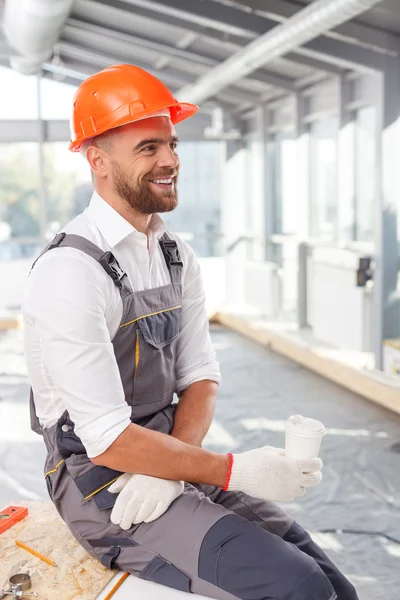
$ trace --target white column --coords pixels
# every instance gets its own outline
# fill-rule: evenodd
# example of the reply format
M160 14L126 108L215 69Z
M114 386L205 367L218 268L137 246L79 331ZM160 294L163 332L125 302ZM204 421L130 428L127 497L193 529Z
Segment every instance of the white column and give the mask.
M297 193L298 207L297 212L298 220L296 233L300 237L307 237L310 233L310 224L311 220L310 213L311 208L310 204L310 168L309 164L310 160L310 137L307 126L304 122L304 118L306 111L305 106L306 98L298 92L295 97L295 111L296 157L296 161L293 166L294 170L294 176L297 186Z
M247 223L250 236L254 237L249 258L256 260L265 260L266 215L271 211L266 209L266 190L267 186L266 181L266 134L265 107L261 106L256 109L252 125L252 130L248 137L249 146L248 153L248 172L246 189L247 191Z
M245 143L241 140L222 143L222 171L221 208L221 227L224 238L226 273L226 287L225 310L232 312L243 312L244 298L243 264L246 259L246 242L239 239L247 235L246 219L247 189L248 184L247 171L247 152Z
M338 192L337 237L339 243L344 243L353 240L355 235L356 204L355 193L355 130L354 113L350 113L346 108L350 101L350 85L345 76L340 76L339 81L340 91L339 96L340 100L339 113L338 153L337 168L338 184L337 188Z

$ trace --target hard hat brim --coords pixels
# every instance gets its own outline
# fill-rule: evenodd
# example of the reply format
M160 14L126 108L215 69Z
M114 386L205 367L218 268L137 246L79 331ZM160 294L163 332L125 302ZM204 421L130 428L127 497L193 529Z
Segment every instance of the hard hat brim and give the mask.
M156 110L169 109L171 122L175 125L189 118L198 112L199 108L198 106L190 103L181 102L177 102L169 106L161 106L155 109ZM132 119L131 115L127 115L118 122L113 124L112 128L105 126L104 128L100 127L96 131L91 137L94 137L111 130L147 118L151 118L151 115L145 115L138 115ZM79 152L82 144L86 138L78 139L72 140L71 138L69 145L69 150L73 152Z

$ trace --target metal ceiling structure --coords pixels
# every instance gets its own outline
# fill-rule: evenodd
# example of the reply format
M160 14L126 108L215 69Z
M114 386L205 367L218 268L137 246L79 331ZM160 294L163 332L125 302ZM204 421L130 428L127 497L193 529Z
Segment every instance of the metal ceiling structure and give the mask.
M109 65L121 62L133 63L149 70L162 79L175 94L192 88L226 61L234 62L250 44L268 32L273 33L295 15L299 16L309 3L305 0L77 0L58 0L50 6L65 4L66 13L63 22L59 22L51 52L40 59L46 77L62 77L66 83L78 84L87 76ZM213 107L218 106L237 118L251 109L272 100L292 94L324 78L343 75L347 72L381 71L399 60L400 10L398 0L353 0L366 8L376 4L374 8L312 39L242 76L233 77L229 83L213 95L209 93L201 108L205 119ZM8 64L11 56L17 65L15 48L20 49L13 36L8 34L8 42L0 39L0 57L3 64ZM21 10L25 0L9 3ZM333 4L332 0L319 0L313 4ZM0 0L0 4L7 7L8 0ZM25 27L35 27L35 23L27 23ZM22 41L30 37L24 34ZM49 34L43 29L43 36Z

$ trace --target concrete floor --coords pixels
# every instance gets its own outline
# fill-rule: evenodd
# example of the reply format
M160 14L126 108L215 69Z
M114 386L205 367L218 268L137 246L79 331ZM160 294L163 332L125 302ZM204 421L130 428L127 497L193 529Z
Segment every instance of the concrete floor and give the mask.
M309 491L305 497L285 507L313 536L356 586L361 600L400 600L400 418L279 356L271 353L231 332L212 327L212 336L221 366L223 378L215 420L207 439L207 447L220 452L241 451L263 445L284 446L283 423L289 415L299 413L321 419L328 428L321 454L324 461L324 477L320 486ZM28 386L19 331L0 333L0 508L14 501L47 498L42 472L44 449L41 439L30 432L28 416Z

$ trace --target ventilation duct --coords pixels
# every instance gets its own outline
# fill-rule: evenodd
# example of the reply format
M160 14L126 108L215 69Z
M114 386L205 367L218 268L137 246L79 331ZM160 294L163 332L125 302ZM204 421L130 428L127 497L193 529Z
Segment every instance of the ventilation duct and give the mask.
M74 0L6 0L3 17L3 28L6 39L17 54L9 58L11 67L20 72L27 75L35 74L39 72L43 63L52 57L54 45L58 39L62 28L72 8Z
M198 104L215 95L225 88L276 58L282 56L326 32L355 17L381 2L383 0L317 0L288 19L282 25L278 25L272 30L250 43L244 48L197 79L196 83L182 87L177 94L179 99Z

